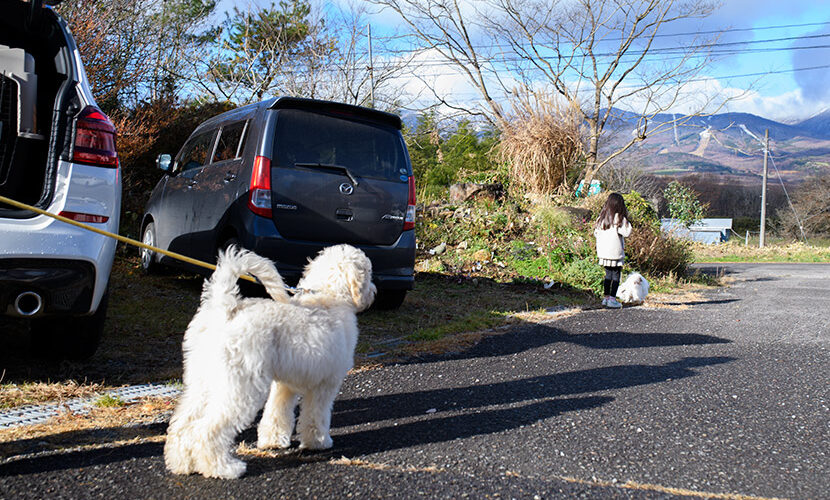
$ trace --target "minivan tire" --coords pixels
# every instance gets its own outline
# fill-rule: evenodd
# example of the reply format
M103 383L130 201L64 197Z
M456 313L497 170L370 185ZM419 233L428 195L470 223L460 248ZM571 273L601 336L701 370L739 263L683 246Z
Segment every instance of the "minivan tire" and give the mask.
M161 265L156 260L154 252L141 247L139 252L142 270L145 274L150 275L158 274L161 269ZM142 235L142 243L152 246L156 246L157 242L154 222L151 222L146 225Z
M53 360L61 360L66 359L76 361L86 360L93 356L99 345L102 337L108 306L109 294L107 290L102 298L98 308L94 314L87 316L65 317L55 317L33 320L31 324L31 341L33 355Z
M378 289L375 300L372 306L372 308L379 310L391 310L398 309L403 303L407 293L407 290L397 289Z

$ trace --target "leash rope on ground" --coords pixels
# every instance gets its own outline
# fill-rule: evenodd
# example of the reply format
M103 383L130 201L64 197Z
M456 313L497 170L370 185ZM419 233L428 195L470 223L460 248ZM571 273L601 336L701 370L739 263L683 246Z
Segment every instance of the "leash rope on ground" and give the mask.
M116 240L130 245L156 252L171 258L204 268L212 270L216 269L215 265L202 261L174 252L169 251L123 236L88 225L17 201L0 195L0 202L13 206L17 208L34 212L54 219ZM239 277L254 283L259 283L253 276L245 275Z

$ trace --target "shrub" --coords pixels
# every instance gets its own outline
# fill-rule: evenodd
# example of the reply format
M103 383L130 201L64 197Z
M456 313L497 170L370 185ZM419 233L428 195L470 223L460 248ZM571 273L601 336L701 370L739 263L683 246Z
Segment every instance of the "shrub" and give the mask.
M660 222L657 212L652 205L637 192L624 193L623 196L629 216L630 223L634 226L647 226L655 228L659 228Z
M670 216L688 227L700 221L705 215L708 205L700 202L698 194L690 188L676 181L672 181L664 190L664 194Z
M679 275L685 274L688 264L692 261L693 256L690 244L686 241L664 235L658 228L645 225L634 226L631 234L626 240L626 247L627 265L642 273L660 276L668 275L673 273Z
M656 211L649 201L644 198L636 190L622 195L624 199L629 216L630 221L633 226L637 226L644 225L652 227L659 227L660 220ZM596 220L610 193L606 191L583 199L578 206L590 210L592 214L592 221Z
M604 191L597 194L581 199L579 203L579 207L590 210L592 215L591 216L592 221L596 221L596 220L610 193L609 191Z

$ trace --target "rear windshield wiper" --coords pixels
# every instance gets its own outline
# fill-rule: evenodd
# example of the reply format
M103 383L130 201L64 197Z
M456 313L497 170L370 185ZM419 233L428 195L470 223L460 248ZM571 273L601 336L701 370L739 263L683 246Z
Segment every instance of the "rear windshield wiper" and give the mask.
M345 166L333 164L315 163L307 163L299 162L294 164L295 167L312 168L328 170L335 170L344 173L353 183L356 188L359 184L357 178L351 173L349 169Z

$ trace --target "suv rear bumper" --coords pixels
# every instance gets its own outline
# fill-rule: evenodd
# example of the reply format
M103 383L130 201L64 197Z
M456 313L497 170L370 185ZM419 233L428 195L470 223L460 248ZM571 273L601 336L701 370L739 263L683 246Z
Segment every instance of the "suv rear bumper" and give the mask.
M83 261L58 259L0 259L0 313L11 316L36 317L46 315L59 315L63 314L82 315L87 314L91 308L96 277L95 268L91 263ZM16 305L19 297L28 295L32 301L34 293L39 298L40 306L31 314L18 312ZM31 302L25 308L28 312Z
M91 269L92 285L91 299L86 302L86 309L77 313L84 315L93 313L97 310L107 287L116 249L116 240L41 215L37 215L30 218L14 219L0 218L0 233L4 234L0 246L0 269L5 270L13 269L14 262L28 262L24 268L30 271L42 271L51 274L56 267L70 262L67 268L75 270L88 265ZM47 211L53 213L65 211L108 216L107 222L93 225L109 232L118 232L121 195L121 185L117 170L77 164L61 161L58 168L56 193ZM0 316L8 313L7 303L0 301ZM73 304L70 310L81 306L79 302ZM7 288L2 280L4 297Z
M295 282L301 277L305 264L327 246L338 244L340 242L318 242L291 240L284 239L278 232L270 219L252 215L246 222L246 228L241 232L240 243L253 251L274 261L281 275L290 283ZM373 263L373 281L378 288L385 289L411 290L414 286L415 230L403 231L396 242L389 246L368 245L353 245L365 253Z

